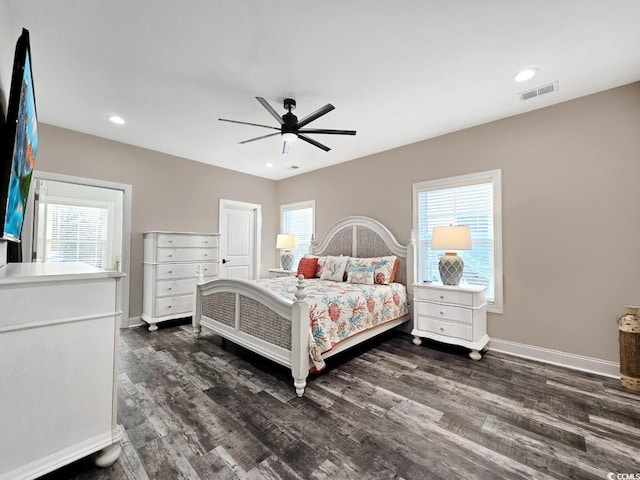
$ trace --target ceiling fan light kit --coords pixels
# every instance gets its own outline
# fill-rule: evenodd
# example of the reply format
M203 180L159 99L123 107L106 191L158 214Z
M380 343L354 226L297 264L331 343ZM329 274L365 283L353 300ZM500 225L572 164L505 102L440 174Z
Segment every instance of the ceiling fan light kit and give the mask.
M306 135L309 134L356 135L356 130L350 130L320 129L302 128L308 124L335 109L334 105L328 104L313 112L300 120L292 112L296 107L296 100L289 98L284 99L283 105L287 113L280 116L266 100L262 97L255 97L263 106L278 122L281 126L277 127L234 120L219 118L220 121L242 124L277 130L277 132L238 142L244 144L258 140L271 137L280 134L283 140L283 148L282 153L285 154L289 152L289 148L291 143L299 139L311 144L327 152L331 149Z

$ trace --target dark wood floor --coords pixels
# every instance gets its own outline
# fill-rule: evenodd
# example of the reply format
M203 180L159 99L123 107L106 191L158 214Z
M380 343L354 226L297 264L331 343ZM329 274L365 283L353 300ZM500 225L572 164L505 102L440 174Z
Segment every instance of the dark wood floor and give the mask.
M640 473L640 396L622 389L617 381L490 352L479 362L470 361L465 350L450 349L434 344L413 345L407 335L393 333L331 361L331 370L311 378L303 399L296 398L289 372L207 333L197 341L185 325L167 327L152 334L140 327L123 331L121 343L119 420L126 430L122 456L113 467L97 470L87 458L43 478L58 479L281 479L543 479L547 478L606 479L608 472Z

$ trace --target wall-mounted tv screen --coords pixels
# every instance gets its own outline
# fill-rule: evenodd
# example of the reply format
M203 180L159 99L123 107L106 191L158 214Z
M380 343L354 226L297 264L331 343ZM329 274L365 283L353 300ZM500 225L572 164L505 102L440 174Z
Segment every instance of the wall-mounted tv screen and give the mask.
M0 239L19 242L23 225L25 211L38 145L38 133L36 109L31 63L29 32L24 28L16 46L6 121L3 127L3 138L0 161Z

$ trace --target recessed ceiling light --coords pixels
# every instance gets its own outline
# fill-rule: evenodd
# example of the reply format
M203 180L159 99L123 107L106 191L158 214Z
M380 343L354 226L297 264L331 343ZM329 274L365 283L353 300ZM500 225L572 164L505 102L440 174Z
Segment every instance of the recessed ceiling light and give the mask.
M268 163L266 163L265 166L269 168L275 167L274 166L274 164L270 162Z
M535 76L538 71L538 68L534 67L527 67L519 72L513 77L516 82L522 82L530 79Z
M108 120L115 124L122 125L126 123L124 119L122 117L115 115L111 115L106 118L110 119Z

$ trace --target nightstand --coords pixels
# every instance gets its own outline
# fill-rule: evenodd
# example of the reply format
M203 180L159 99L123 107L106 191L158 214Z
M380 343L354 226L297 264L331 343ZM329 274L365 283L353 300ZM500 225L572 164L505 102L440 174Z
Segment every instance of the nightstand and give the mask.
M414 327L411 333L414 337L412 342L419 346L422 342L421 337L435 340L440 342L462 346L471 349L469 356L474 360L479 360L483 357L480 352L485 348L491 338L487 335L486 318L486 287L469 285L461 286L451 286L436 284L414 283Z
M278 277L295 276L297 272L293 270L285 270L281 268L271 268L273 269L268 269L268 277L271 278Z

